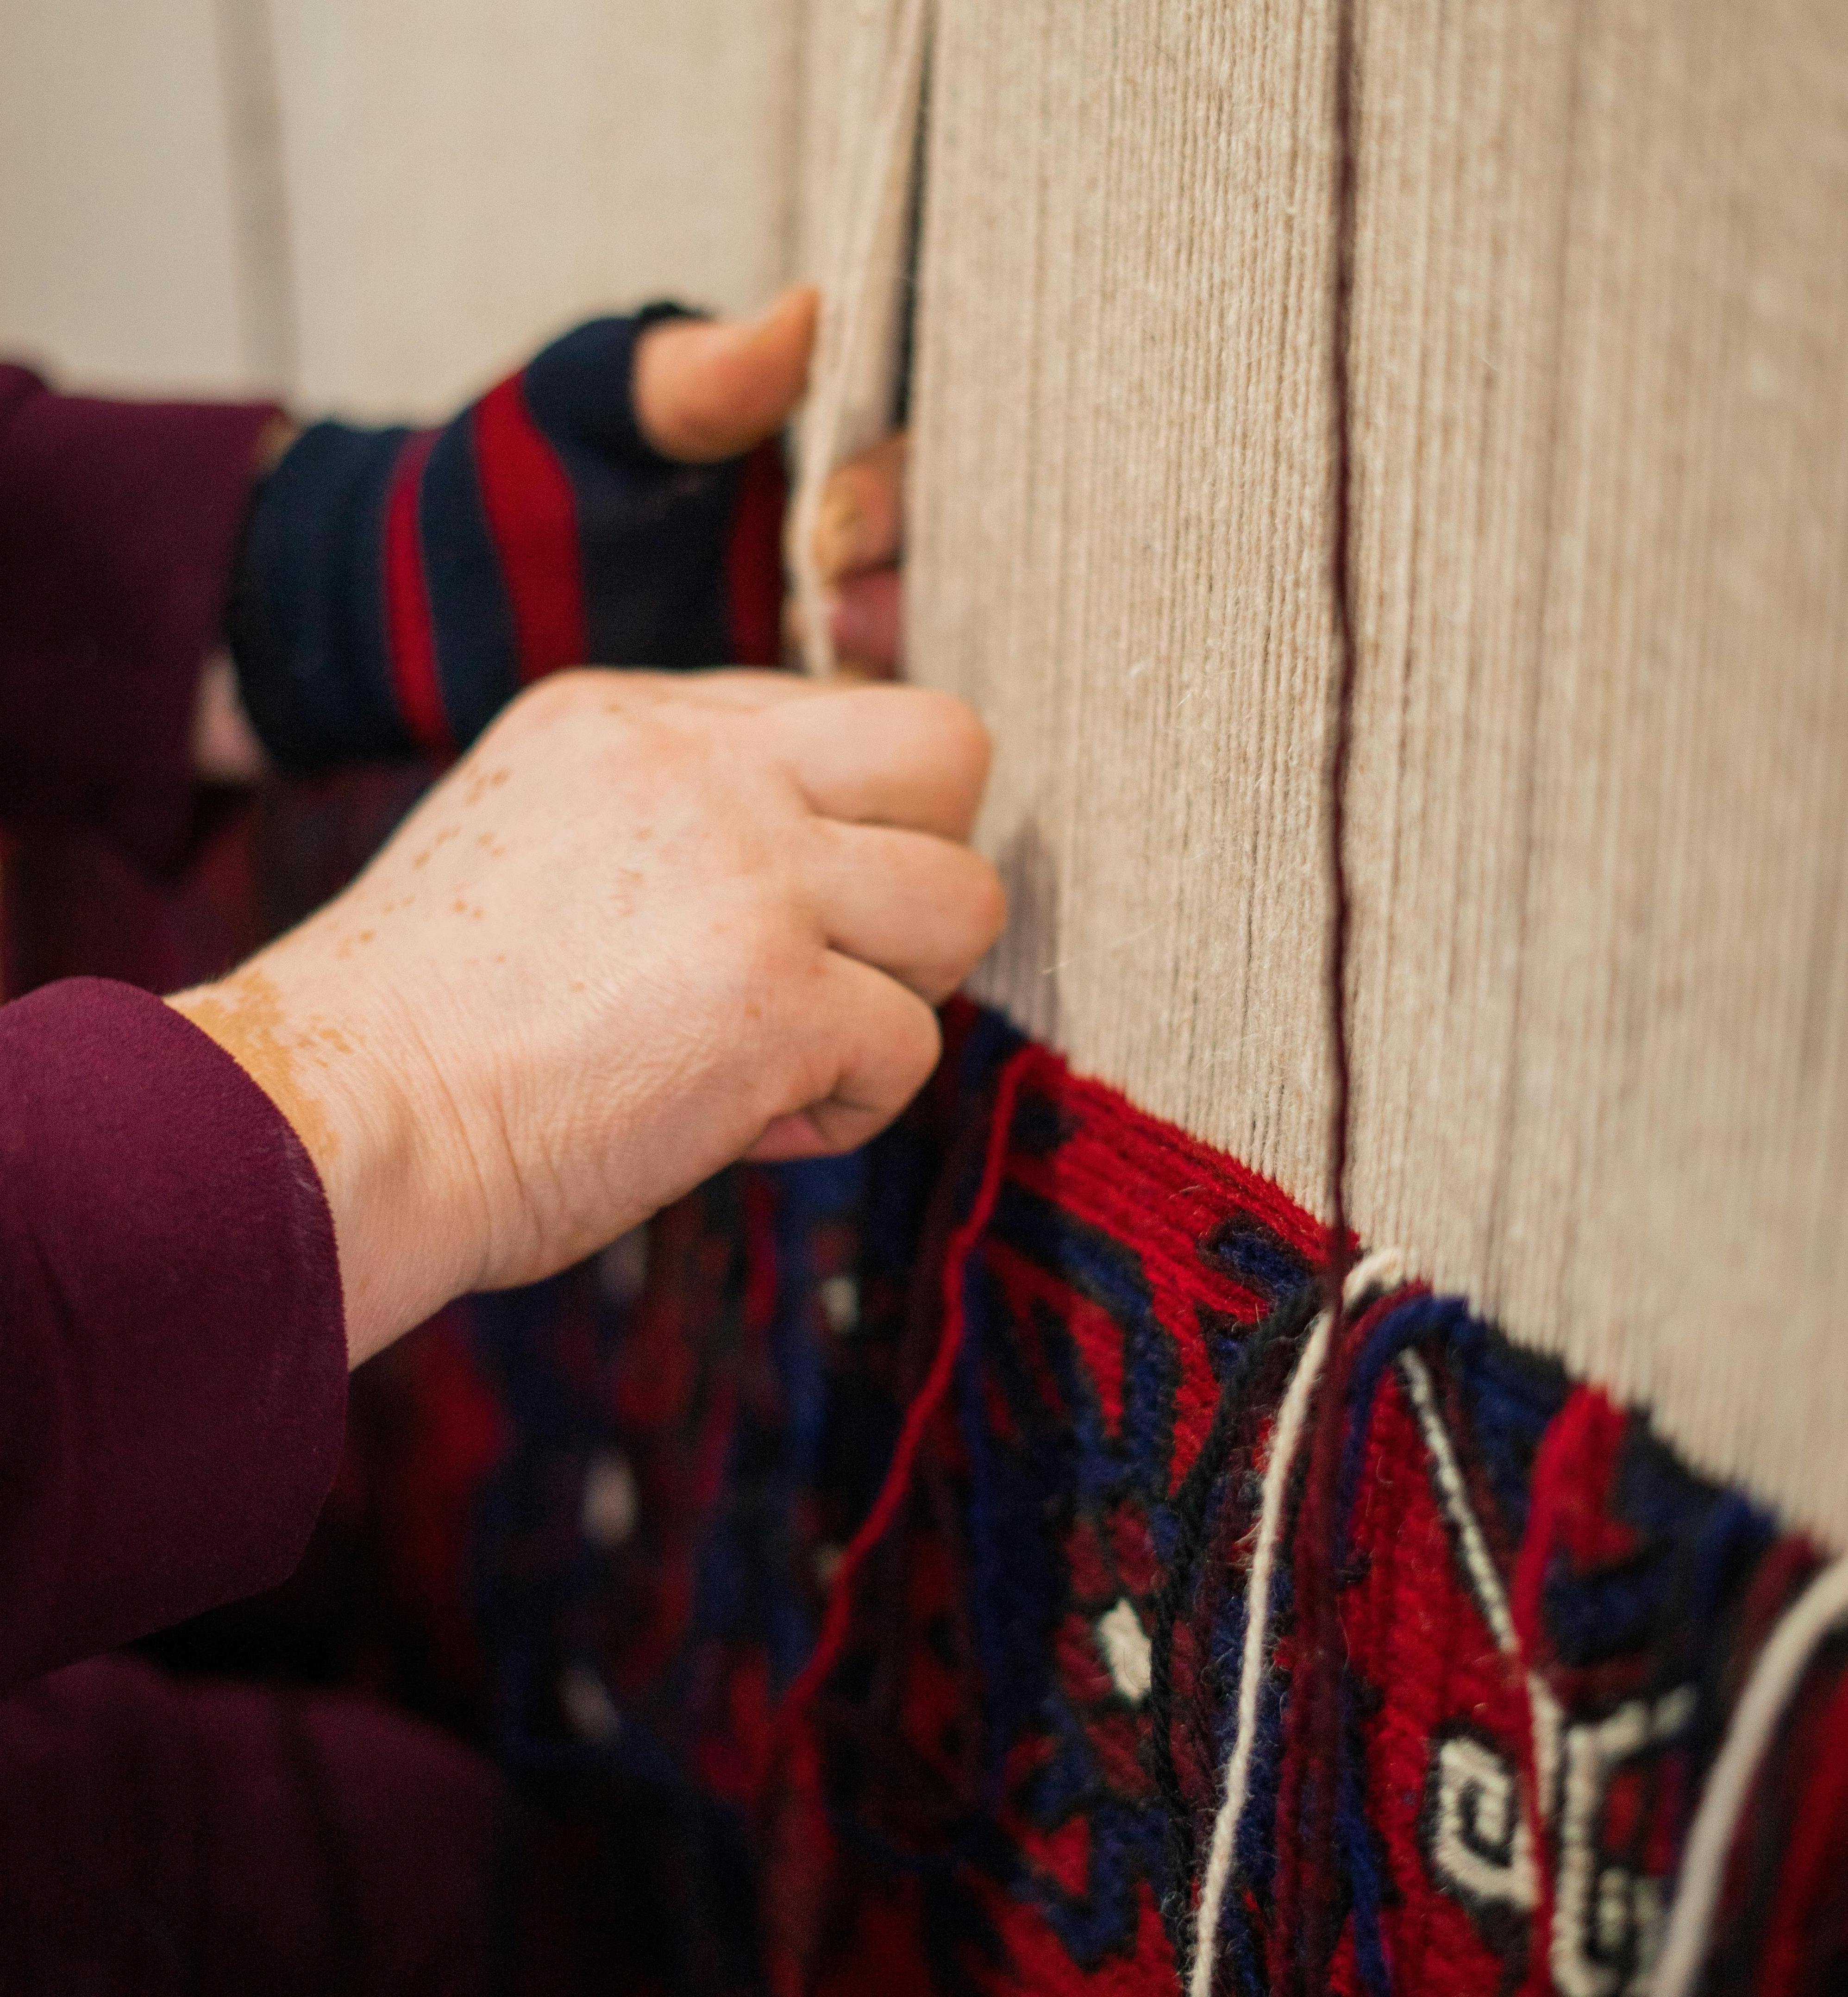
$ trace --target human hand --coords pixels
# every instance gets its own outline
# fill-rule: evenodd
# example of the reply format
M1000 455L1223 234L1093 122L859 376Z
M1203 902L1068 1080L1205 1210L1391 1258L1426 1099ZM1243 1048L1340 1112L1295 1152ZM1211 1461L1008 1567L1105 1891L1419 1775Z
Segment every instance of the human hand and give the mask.
M964 845L986 776L987 739L971 712L948 696L910 688L824 686L775 672L672 675L584 671L560 674L516 701L343 895L226 979L171 1002L236 1057L288 1116L316 1164L333 1211L355 1363L460 1292L533 1281L579 1259L739 1156L781 1159L851 1147L874 1134L922 1084L937 1057L934 1004L956 985L1000 930L1004 900L994 871Z
M902 553L908 436L898 431L836 471L824 489L818 512L813 550L820 579L828 586L827 605L833 645L842 664L874 678L891 678L902 666Z
M665 308L579 326L438 431L375 430L318 423L293 439L254 501L228 621L243 705L275 762L300 771L420 748L440 757L467 745L523 684L583 660L671 667L774 660L781 485L773 454L744 457L780 430L805 388L817 305L813 290L798 287L750 322L705 322Z

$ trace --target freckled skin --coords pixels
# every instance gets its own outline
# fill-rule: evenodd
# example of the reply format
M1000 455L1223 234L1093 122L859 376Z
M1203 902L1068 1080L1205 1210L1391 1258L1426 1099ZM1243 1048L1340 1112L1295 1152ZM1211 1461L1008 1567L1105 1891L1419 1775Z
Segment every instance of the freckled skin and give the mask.
M967 709L941 695L895 687L830 689L774 673L663 675L583 671L554 675L515 701L344 894L228 979L174 1002L243 1064L294 1123L320 1174L335 1216L353 1357L362 1358L464 1290L533 1281L598 1247L736 1157L809 1156L863 1143L903 1106L936 1059L934 1004L959 981L999 930L1003 903L994 871L965 847L986 769L986 741Z
M233 1049L240 1062L278 1105L316 1161L338 1154L342 1137L323 1102L316 1071L326 1066L322 1049L350 1054L355 1040L314 1019L291 1019L274 983L255 968L248 967L226 981L171 1002L207 1034Z

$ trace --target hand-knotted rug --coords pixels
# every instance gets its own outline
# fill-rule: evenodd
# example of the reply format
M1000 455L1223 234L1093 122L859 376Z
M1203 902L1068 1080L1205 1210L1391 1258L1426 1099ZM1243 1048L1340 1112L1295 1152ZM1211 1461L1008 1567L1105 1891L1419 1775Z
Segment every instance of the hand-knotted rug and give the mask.
M543 1793L652 1826L609 1847L636 1902L650 1986L689 1991L1195 1992L1620 1997L1649 1990L1705 1799L1716 1851L1670 1989L1797 1997L1848 1985L1848 1630L1789 1636L1831 1569L1746 1495L1696 1475L1633 1412L1505 1340L1463 1302L1387 1273L1356 1299L1336 1354L1318 1314L1323 1230L1269 1184L1084 1078L991 1012L956 1005L937 1080L892 1133L848 1161L727 1174L571 1279L479 1305L474 1351L510 1439L477 1509L473 1571L505 1756ZM1715 1769L1772 1678L1769 1719L1723 1782Z

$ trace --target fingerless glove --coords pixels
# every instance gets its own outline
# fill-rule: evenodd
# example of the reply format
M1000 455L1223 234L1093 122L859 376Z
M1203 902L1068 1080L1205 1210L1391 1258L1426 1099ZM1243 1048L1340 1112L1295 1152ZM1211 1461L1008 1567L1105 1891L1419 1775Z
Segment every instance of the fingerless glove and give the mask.
M253 499L234 577L228 629L245 703L260 737L278 765L295 773L417 752L442 757L465 748L520 687L561 666L588 663L668 667L774 661L780 480L770 446L750 460L694 467L664 459L640 433L630 392L636 343L645 329L681 309L657 305L633 317L597 319L566 335L440 429L367 429L322 422L298 437Z

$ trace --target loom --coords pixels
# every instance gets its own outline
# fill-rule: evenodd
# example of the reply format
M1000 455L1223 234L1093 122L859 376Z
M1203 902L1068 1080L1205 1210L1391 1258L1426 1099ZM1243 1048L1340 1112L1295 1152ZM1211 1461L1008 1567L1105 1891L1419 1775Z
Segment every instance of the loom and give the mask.
M1357 241L1352 319L1359 669L1352 776L1353 1219L1529 1342L1647 1406L1691 1454L1840 1540L1848 1531L1848 1380L1833 1320L1848 1195L1848 934L1842 915L1848 841L1848 383L1840 333L1848 319L1848 43L1820 10L1443 6L1361 6L1356 36ZM1074 1061L1325 1210L1329 1121L1325 782L1334 635L1329 585L1334 9L968 7L860 9L840 81L843 166L829 210L836 338L810 412L822 460L861 443L887 412L910 209L886 188L909 174L928 36L908 588L911 672L975 700L999 745L983 840L1008 871L1015 917L979 989Z
M755 1864L760 1902L731 1945L779 1991L854 1989L870 1962L921 1989L1550 1992L1574 1997L1830 1987L1846 1655L1848 1381L1832 1324L1848 1165L1845 546L1848 546L1848 38L1818 9L1322 4L1308 9L864 0L801 8L802 110L787 149L801 269L825 294L788 544L814 670L830 665L808 544L824 479L907 412L908 671L976 703L998 749L980 840L1005 871L1014 909L928 1104L849 1175L710 1192L659 1227L647 1284L610 1334L618 1382L677 1323L706 1368L677 1412L612 1429L666 1485L720 1449L725 1395L750 1398L730 1486L657 1512L700 1556L655 1647L610 1637L601 1671L662 1762L733 1771L755 1833L692 1836L681 1872ZM1343 1209L1360 1255L1336 1310L1317 1301ZM649 1571L622 1554L588 1593L612 1615Z
M1008 878L1015 917L976 989L1024 1029L1330 1219L1342 1198L1356 1230L1650 1421L1688 1461L1840 1544L1848 1525L1847 1382L1832 1308L1848 1196L1848 941L1841 914L1848 811L1848 38L1818 9L1083 5L862 5L819 88L833 152L809 224L829 301L791 547L798 577L822 476L890 422L902 364L913 438L907 598L911 672L974 699L996 730L998 764L981 836ZM1730 1828L1713 1803L1691 1840L1674 1929L1601 1960L1554 1902L1550 1975L1558 1989L1692 1988ZM1249 1647L1200 1931L1216 1933L1240 1815L1262 1651ZM1335 845L1346 877L1339 1022L1329 979ZM1840 1571L1791 1614L1813 1645L1842 1606ZM1708 1789L1743 1784L1750 1752L1735 1739ZM1195 1997L1215 1987L1211 1949L1192 1957Z
M1441 0L717 0L633 14L571 1L464 36L341 4L274 12L274 51L231 34L229 58L280 71L283 137L247 91L239 142L293 149L245 188L255 359L355 409L441 398L536 331L502 310L578 310L582 280L746 305L786 274L825 291L789 544L817 670L828 666L806 536L826 473L905 415L912 436L905 596L909 673L974 702L998 749L980 840L1004 868L1014 910L927 1102L867 1160L715 1182L558 1295L487 1304L483 1339L525 1433L482 1510L481 1596L523 1771L649 1784L677 1890L651 1900L673 1988L917 1990L1523 1992L1588 1997L1834 1988L1828 1881L1840 1875L1847 1732L1848 1357L1834 1322L1848 1180L1848 29L1822 2ZM388 78L442 71L428 144L516 276L372 195L415 151ZM1325 1303L1338 1043L1347 1054L1346 1215L1358 1238L1349 1323ZM1346 719L1344 1033L1333 1030L1331 747ZM287 180L302 302L291 334L287 258L260 198ZM397 346L407 272L433 330ZM560 188L555 130L594 171Z

